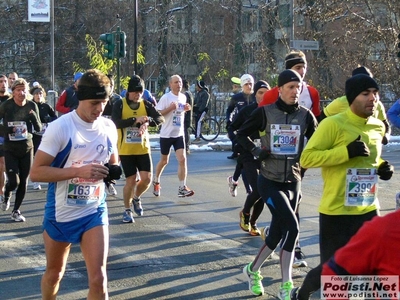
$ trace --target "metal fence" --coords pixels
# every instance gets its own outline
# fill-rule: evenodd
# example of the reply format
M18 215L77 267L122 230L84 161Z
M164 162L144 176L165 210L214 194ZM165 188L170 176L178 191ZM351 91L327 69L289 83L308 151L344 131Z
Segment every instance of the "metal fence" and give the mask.
M210 115L211 116L215 117L220 124L221 132L226 134L226 111L231 95L228 93L216 93L212 94L211 93ZM381 99L381 101L387 111L394 103L397 100ZM321 111L328 105L332 102L332 99L325 99L320 101ZM392 135L400 135L400 129L392 125Z

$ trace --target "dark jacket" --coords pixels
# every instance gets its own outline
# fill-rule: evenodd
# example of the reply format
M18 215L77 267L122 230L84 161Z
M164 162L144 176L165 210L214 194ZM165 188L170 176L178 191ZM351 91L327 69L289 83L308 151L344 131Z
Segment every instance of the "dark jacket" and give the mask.
M109 99L105 107L102 115L105 116L110 116L110 118L112 114L112 110L113 106L117 101L122 99L123 98L119 95L115 93L113 93Z
M201 114L208 108L209 101L210 99L210 95L207 91L206 89L200 89L202 90L198 91L195 97L194 102L195 108L196 113Z
M299 162L301 153L304 147L304 137L310 138L317 127L317 120L310 110L297 104L293 105L287 105L280 98L273 104L257 108L251 115L249 119L241 126L237 133L237 142L246 150L251 151L255 146L254 142L249 137L256 131L265 131L265 135L261 135L261 147L271 153L266 159L261 162L261 167L260 172L266 179L284 183L301 181L301 170ZM271 126L276 125L298 125L300 135L296 143L298 143L298 152L289 155L273 154L273 146L271 140Z
M242 92L241 92L232 96L227 108L226 114L227 126L228 127L235 118L238 113L242 108L251 103L256 102L254 94L249 95Z

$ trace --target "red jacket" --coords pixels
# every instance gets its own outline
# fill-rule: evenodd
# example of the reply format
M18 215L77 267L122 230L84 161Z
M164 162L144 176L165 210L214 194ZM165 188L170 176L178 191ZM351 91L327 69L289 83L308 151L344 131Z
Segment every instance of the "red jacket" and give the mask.
M317 118L321 113L320 108L320 99L319 92L313 87L309 85L307 85L308 90L313 104L311 108L310 109ZM259 104L258 106L260 107L266 105L274 103L278 98L279 96L279 90L277 86L276 86L264 94L263 99Z

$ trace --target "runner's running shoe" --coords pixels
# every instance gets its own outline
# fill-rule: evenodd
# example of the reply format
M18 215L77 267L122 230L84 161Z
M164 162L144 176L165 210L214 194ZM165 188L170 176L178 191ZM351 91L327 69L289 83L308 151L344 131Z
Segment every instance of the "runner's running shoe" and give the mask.
M261 231L258 228L256 224L252 225L250 225L249 234L252 236L259 236L261 235Z
M108 183L108 186L106 183L106 193L111 196L116 196L117 194L117 189L116 191L115 187L113 183Z
M161 188L160 183L156 182L153 182L153 192L154 196L158 197L160 196L160 192Z
M250 228L250 226L249 222L250 216L249 214L247 215L242 212L244 211L241 211L239 215L240 217L240 228L244 231L249 232Z
M7 211L9 209L10 205L10 198L6 199L8 198L6 198L2 195L0 196L1 198L1 208L3 211Z
M135 199L133 199L133 208L137 216L143 216L143 209L141 203L141 199L139 198Z
M227 179L228 183L228 187L229 193L230 193L232 197L236 197L237 195L237 189L238 183L233 180L233 176L229 176Z
M16 211L13 211L11 215L11 219L15 221L16 222L25 222L26 219L25 218L21 213L19 210L14 210Z
M130 209L126 209L124 212L123 216L123 220L121 220L125 223L133 223L135 222L133 216L132 210Z
M286 281L288 282L283 283L279 291L278 298L282 300L291 300L291 292L294 287L293 288L293 283L290 281Z
M189 197L193 195L194 195L194 191L189 189L187 186L183 186L185 187L179 187L178 192L178 197Z
M261 239L265 241L266 237L268 234L269 230L269 226L264 227L266 228L261 228L261 233L260 237L263 238Z
M36 182L34 182L33 185L33 189L36 190L41 190L41 186L40 183Z
M307 267L308 266L306 261L305 260L305 256L303 252L302 252L300 247L296 247L295 249L295 253L293 265L292 264L293 268Z
M250 263L243 268L243 273L248 281L249 285L249 289L252 294L258 296L263 295L264 293L264 289L262 284L262 280L263 278L260 273L260 271L254 272L250 272L251 263Z

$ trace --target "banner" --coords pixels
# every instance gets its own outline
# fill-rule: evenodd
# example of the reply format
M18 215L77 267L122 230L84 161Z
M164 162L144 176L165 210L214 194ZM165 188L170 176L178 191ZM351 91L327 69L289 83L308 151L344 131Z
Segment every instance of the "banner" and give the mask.
M50 0L28 0L28 21L31 22L50 22Z

